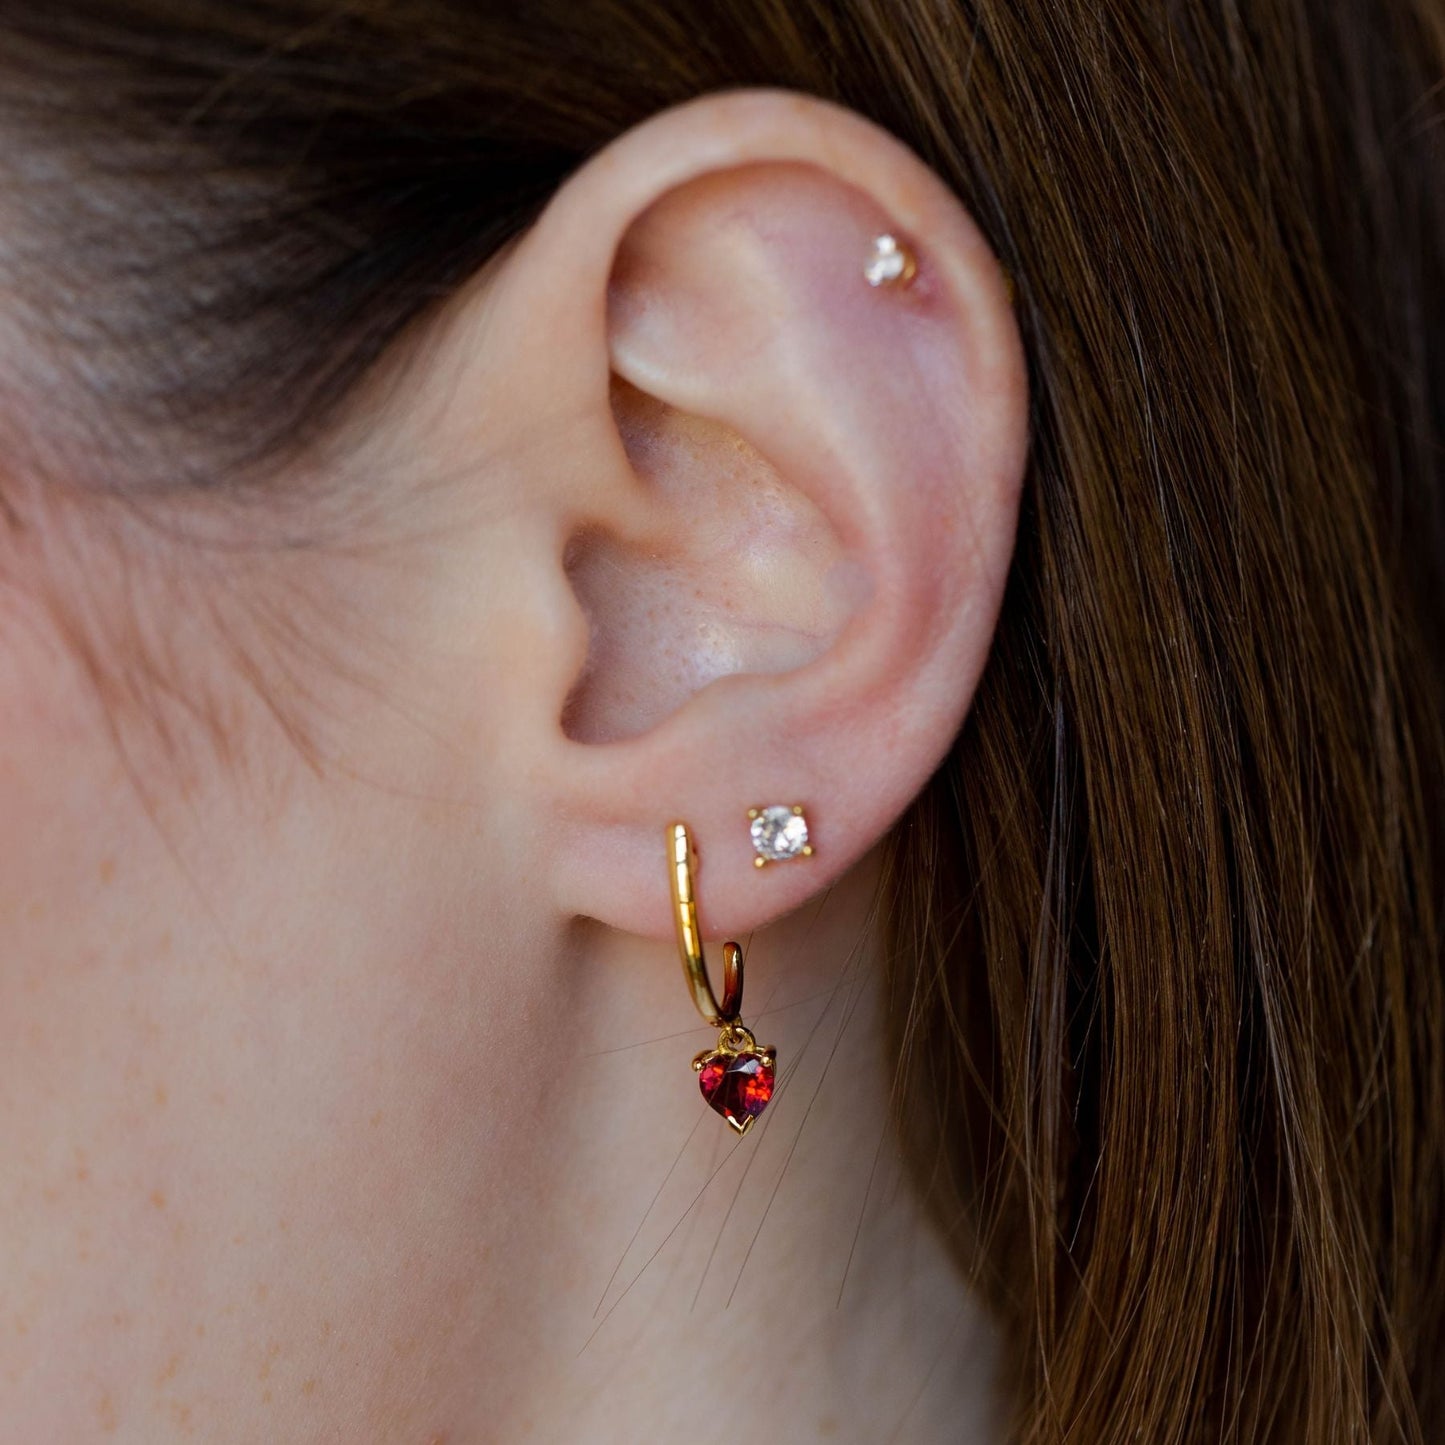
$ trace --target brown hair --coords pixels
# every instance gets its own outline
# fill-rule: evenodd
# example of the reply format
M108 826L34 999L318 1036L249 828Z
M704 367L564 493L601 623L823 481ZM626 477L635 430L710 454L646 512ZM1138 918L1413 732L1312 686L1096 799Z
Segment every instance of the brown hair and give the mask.
M0 17L0 124L25 142L5 152L3 267L39 365L5 374L0 411L31 454L103 441L108 473L137 486L238 475L308 441L401 329L526 225L566 173L615 135L665 105L731 84L784 84L853 105L910 142L966 199L1016 280L1034 387L1033 457L1015 566L993 657L963 737L896 837L892 873L894 1017L905 1131L923 1190L1012 1331L1020 1441L1420 1442L1445 1430L1445 1015L1439 911L1445 874L1445 694L1441 674L1445 392L1445 21L1430 0L1281 0L1275 4L955 0L556 0L515 7L450 0L68 0ZM16 419L44 388L46 437Z

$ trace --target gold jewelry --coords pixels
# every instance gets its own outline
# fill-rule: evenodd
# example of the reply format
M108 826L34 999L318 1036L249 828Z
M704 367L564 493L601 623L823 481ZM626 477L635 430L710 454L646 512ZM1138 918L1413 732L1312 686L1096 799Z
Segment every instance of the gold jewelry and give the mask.
M871 255L864 268L864 276L870 286L877 287L887 286L902 288L908 286L917 274L917 261L912 251L891 234L881 234L874 239Z
M743 951L735 941L723 943L723 1001L719 1005L709 978L698 921L692 869L694 852L688 827L680 821L669 826L672 895L679 952L693 1001L706 1022L720 1029L717 1048L699 1053L692 1061L704 1099L740 1135L745 1134L770 1100L774 1089L776 1056L772 1046L759 1048L753 1034L740 1019L743 985Z
M755 851L754 865L760 869L770 863L812 856L814 851L809 841L809 829L803 805L773 805L748 809L750 835Z

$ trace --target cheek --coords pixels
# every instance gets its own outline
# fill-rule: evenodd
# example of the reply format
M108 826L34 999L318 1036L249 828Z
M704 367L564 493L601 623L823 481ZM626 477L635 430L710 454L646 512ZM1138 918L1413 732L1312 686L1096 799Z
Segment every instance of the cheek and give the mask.
M125 750L85 643L65 611L12 595L0 634L0 948L0 1120L5 1185L19 1197L40 1199L52 1214L88 1209L127 1172L120 1161L144 1157L154 1121L172 1104L175 1042L167 1026L164 981L182 978L199 896L177 841L178 808L160 773L150 792L141 787L136 756Z
M175 1403L245 1421L262 1400L334 1375L338 1357L382 1387L401 1350L444 1355L464 1317L481 1336L527 1339L528 1296L506 1297L493 1282L502 1243L537 1227L535 1200L552 1197L537 1150L558 1073L550 1036L569 1016L548 1006L569 992L557 972L564 947L535 928L524 857L509 865L496 806L456 788L456 751L411 727L368 757L313 773L281 731L249 717L243 687L221 715L252 730L234 766L198 748L169 768L158 735L135 726L117 735L85 664L62 631L38 613L7 628L0 670L0 1133L0 1278L20 1282L7 1300L21 1333L0 1342L0 1379L70 1409L75 1351L120 1387L109 1398L118 1416L144 1415ZM94 1425L96 1401L75 1401L76 1418L44 1419L34 1438L80 1438ZM355 1439L378 1404L363 1386L333 1408L355 1415ZM395 1282L379 1299L371 1270Z
M91 915L103 915L116 905L121 860L129 850L124 804L131 791L125 762L112 737L88 670L55 614L36 601L11 597L0 623L0 845L0 981L13 982L18 960L40 955L59 935L74 938Z

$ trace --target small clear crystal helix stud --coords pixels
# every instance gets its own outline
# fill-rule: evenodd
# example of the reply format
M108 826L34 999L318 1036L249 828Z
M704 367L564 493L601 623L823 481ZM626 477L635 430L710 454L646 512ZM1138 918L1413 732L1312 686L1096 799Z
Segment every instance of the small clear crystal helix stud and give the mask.
M770 863L812 856L814 850L810 844L808 823L802 805L770 805L749 809L751 839L755 852L754 865L760 869Z
M881 234L874 239L871 255L864 268L864 276L870 286L877 287L889 286L906 287L917 273L917 263L913 253L892 234Z

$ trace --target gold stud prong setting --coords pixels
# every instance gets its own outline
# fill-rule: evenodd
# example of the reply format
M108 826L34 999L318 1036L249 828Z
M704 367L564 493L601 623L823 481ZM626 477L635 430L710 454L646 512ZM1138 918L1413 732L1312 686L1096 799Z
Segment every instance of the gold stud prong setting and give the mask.
M760 869L775 863L813 856L814 850L810 841L809 826L802 804L785 805L773 804L749 808L750 836L755 853L754 866Z
M894 235L886 233L874 238L870 255L864 267L864 277L871 287L903 288L909 285L917 274L917 261L912 251Z

